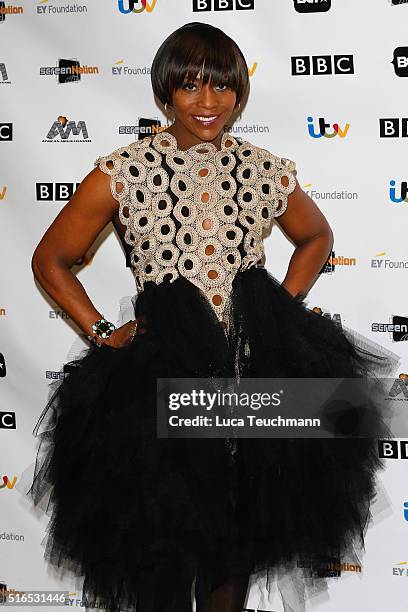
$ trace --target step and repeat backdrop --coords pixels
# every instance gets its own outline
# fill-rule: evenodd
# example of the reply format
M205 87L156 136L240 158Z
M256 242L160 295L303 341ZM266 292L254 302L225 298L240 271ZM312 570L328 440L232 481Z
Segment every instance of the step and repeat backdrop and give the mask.
M249 100L230 132L296 162L299 182L324 213L335 233L334 248L306 300L307 305L401 356L401 365L390 385L389 398L408 410L408 257L407 238L408 216L408 115L406 106L408 79L408 1L383 0L49 0L0 1L0 597L5 590L70 590L70 606L81 608L81 582L68 575L61 576L43 561L43 543L48 517L32 508L23 494L35 456L36 443L32 431L54 382L63 376L62 365L88 347L68 315L43 292L32 276L31 256L42 235L88 173L96 158L168 124L153 97L150 84L150 64L159 45L173 30L187 22L202 21L219 26L238 42L247 60L251 86ZM336 612L361 610L403 612L408 596L408 439L397 438L390 443L379 442L378 453L386 458L386 468L380 475L373 519L366 536L366 549L358 563L344 564L340 577L332 578L328 593L308 602L309 609ZM108 227L73 269L98 309L119 325L132 317L131 299L136 286L114 228ZM294 247L276 224L265 243L267 269L282 281ZM269 597L258 581L250 587L246 609L279 612L284 608L277 588ZM115 482L106 482L107 495L115 495ZM292 600L291 611L301 610Z

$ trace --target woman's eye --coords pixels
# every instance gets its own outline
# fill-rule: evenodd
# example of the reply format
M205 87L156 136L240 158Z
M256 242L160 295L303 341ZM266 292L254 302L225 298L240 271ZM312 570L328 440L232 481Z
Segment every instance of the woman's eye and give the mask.
M187 90L190 91L192 91L192 88L195 88L195 83L191 82L185 82L182 87Z

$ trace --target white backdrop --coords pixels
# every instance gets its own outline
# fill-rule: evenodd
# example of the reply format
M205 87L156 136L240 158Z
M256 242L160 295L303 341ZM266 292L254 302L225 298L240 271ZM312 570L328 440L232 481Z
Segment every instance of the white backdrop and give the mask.
M93 167L94 159L136 139L140 119L166 121L155 104L150 87L149 68L156 50L169 32L190 21L206 21L222 28L237 41L246 56L251 76L251 96L232 133L297 162L298 180L319 206L335 232L334 267L321 275L307 298L308 307L320 306L326 314L402 355L401 374L408 371L407 329L393 337L392 331L372 331L372 324L408 323L406 284L408 264L407 239L407 149L408 3L383 0L251 0L226 0L85 0L23 0L0 4L0 535L0 583L14 589L76 589L71 605L80 607L80 586L66 577L63 581L43 562L41 544L48 518L34 512L18 489L18 481L35 456L35 442L31 431L47 399L49 380L58 376L64 362L85 346L74 327L34 282L29 262L37 242L66 202L57 196L67 194ZM312 603L311 609L333 612L361 610L403 612L408 594L408 571L406 462L395 456L380 477L381 505L374 508L376 519L368 532L361 572L346 571L331 583L329 597ZM114 322L130 317L130 298L135 292L134 281L114 232L108 228L76 269L95 306ZM276 225L266 242L267 268L282 281L293 247ZM58 80L56 67L72 66L76 61L81 68L80 78ZM259 590L251 588L247 608L258 608ZM280 611L283 607L278 597L258 609ZM319 137L319 119L327 123L325 137ZM403 392L397 399L408 402ZM310 57L311 70L304 71Z

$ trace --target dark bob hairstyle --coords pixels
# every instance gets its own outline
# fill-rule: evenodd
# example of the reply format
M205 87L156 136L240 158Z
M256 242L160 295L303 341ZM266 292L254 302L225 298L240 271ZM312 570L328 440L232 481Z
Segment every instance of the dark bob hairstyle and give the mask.
M167 102L171 107L173 91L181 87L186 79L194 80L203 67L203 83L225 84L236 92L236 106L240 102L249 88L249 78L247 64L243 55L237 44L220 29L209 24L198 22L193 22L184 25L172 33L162 44L155 55L151 69L151 79L153 91L155 95L164 106Z

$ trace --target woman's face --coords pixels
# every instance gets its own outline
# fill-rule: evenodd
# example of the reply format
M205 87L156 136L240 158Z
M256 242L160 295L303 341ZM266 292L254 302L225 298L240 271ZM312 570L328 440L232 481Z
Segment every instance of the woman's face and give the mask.
M173 108L175 115L175 123L180 124L200 141L211 141L217 138L233 112L236 104L236 93L226 85L220 84L212 84L210 80L207 84L203 84L200 72L194 80L185 80L182 86L173 92Z

